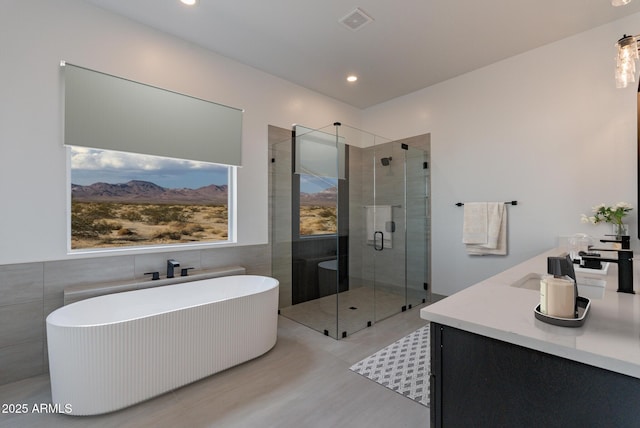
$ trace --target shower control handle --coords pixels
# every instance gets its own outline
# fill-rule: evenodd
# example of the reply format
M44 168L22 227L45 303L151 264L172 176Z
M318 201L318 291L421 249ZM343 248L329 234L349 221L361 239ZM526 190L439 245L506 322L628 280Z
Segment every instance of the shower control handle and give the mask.
M384 247L384 233L381 231L378 231L374 232L374 238L373 240L374 250L379 251L383 251ZM380 247L377 246L377 239L376 239L378 234L380 234Z

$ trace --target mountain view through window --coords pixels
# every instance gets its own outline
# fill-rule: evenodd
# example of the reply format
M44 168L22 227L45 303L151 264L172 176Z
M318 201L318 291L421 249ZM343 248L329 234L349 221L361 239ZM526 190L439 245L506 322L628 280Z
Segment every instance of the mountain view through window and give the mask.
M104 248L224 241L229 240L229 177L231 167L208 163L77 147L72 147L70 167L71 185L71 249Z

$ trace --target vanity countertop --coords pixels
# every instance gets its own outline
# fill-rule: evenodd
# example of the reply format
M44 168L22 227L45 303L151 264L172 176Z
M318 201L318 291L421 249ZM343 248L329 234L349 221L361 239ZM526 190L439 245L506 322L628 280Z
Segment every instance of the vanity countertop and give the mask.
M582 327L575 328L554 326L537 320L534 315L534 308L539 304L539 291L510 286L530 273L546 274L547 257L562 255L566 250L557 248L548 251L431 305L424 307L420 312L421 318L470 332L627 375L640 379L640 294L617 293L617 265L611 263L606 276L597 275L607 281L603 298L591 298L591 308ZM640 263L636 262L634 266L634 289L640 293ZM577 273L578 279L584 274Z

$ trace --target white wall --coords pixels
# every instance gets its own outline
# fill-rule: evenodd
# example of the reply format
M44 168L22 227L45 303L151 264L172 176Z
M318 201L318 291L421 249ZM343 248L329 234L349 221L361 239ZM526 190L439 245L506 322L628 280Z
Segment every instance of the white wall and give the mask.
M640 33L640 13L613 23L509 59L366 110L363 119L363 129L393 139L431 132L433 269L432 276L434 293L449 295L556 245L558 235L586 232L598 237L611 231L604 226L582 225L579 220L581 213L588 213L594 204L627 201L637 207L636 180L636 89L616 90L614 82L614 42L624 34ZM505 257L469 257L461 244L463 209L453 205L459 201L508 201L519 200L519 206L509 207L509 255ZM629 220L632 238L637 236L635 209Z
M298 123L313 127L323 127L337 120L356 126L360 124L359 110L136 23L77 0L2 0L0 9L0 264L63 259L67 258L67 214L66 155L62 145L61 73L59 67L60 60L231 106L245 109L243 128L243 165L238 174L238 245L262 244L268 241L267 168L267 124L285 127Z
M66 259L67 212L65 151L62 146L61 74L57 63L61 60L244 109L244 166L239 173L239 245L267 243L267 124L288 127L295 122L318 128L339 121L393 139L431 133L432 148L433 292L451 294L556 244L557 235L583 231L601 236L607 229L581 224L578 217L596 203L624 200L636 204L636 99L634 89L616 90L613 83L614 43L624 33L640 33L640 14L632 16L369 109L364 112L76 0L2 0L0 14L0 264ZM510 208L510 255L503 258L470 258L460 245L462 210L453 205L457 201L519 199L520 205ZM630 221L632 236L637 235L635 211Z

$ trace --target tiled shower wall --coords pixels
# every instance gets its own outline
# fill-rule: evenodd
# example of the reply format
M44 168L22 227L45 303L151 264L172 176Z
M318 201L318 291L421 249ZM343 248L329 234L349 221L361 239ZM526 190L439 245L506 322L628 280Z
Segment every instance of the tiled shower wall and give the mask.
M143 273L158 270L163 278L166 270L166 260L173 257L184 267L194 267L193 274L198 271L237 265L245 267L248 274L271 276L271 246L266 245L216 248L212 249L122 256L102 257L5 265L0 265L0 385L47 372L48 364L45 320L49 313L63 305L63 290L68 286L126 281L144 281L151 279Z

